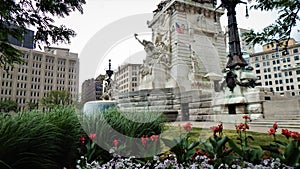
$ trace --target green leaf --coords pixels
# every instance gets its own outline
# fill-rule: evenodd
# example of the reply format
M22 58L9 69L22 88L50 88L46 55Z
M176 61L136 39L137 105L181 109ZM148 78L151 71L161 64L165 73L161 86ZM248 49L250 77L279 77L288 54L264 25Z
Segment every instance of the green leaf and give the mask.
M162 138L161 138L163 142L167 147L171 148L177 145L179 143L173 140Z
M219 151L219 150L222 151L222 149L229 140L230 139L226 136L225 135L222 139L217 142L216 150Z
M235 152L242 157L244 157L244 152L230 139L229 138L228 142L233 151Z
M188 150L191 150L198 146L200 143L199 141L195 141L193 142L188 146Z
M252 139L250 140L254 141L254 138L252 136L248 135L247 138Z
M292 140L287 146L284 152L285 160L284 159L285 164L292 166L295 166L298 161L299 163L300 154L299 147L296 146L296 142L297 142L296 140Z

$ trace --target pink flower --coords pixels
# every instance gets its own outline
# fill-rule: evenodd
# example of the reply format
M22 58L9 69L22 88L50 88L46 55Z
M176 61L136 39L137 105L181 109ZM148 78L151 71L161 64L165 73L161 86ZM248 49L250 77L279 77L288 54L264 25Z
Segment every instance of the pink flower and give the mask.
M89 135L90 140L92 140L96 138L96 134L94 133L90 134Z
M191 128L192 124L189 122L187 122L187 123L183 125L183 129L188 132L190 132L192 130L192 126Z
M113 142L114 147L117 147L119 143L118 140L114 139Z
M159 142L158 141L159 136L157 135L154 135L150 136L150 139L155 142Z
M143 146L146 146L147 145L148 137L149 136L144 136L144 134L141 138Z
M82 136L80 136L80 140L81 144L84 144L85 140L86 139Z
M274 128L270 128L269 131L269 135L275 135L276 130Z

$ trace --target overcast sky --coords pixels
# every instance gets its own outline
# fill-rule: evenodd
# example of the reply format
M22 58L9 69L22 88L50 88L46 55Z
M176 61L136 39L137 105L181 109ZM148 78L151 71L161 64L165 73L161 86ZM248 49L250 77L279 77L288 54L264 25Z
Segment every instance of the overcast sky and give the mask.
M95 77L97 75L104 72L104 69L107 69L108 59L112 59L112 68L115 69L123 61L130 56L138 53L142 54L143 49L141 45L136 42L132 36L117 37L116 33L124 29L128 29L127 32L132 28L135 32L129 34L137 33L142 34L141 39L148 39L146 21L151 19L152 11L156 9L156 6L161 0L87 0L87 4L83 6L84 10L84 14L82 16L79 12L74 13L67 17L56 21L59 24L64 24L73 29L77 33L76 37L72 39L71 45L59 45L59 47L67 47L72 52L79 53L80 63L80 85L84 80ZM250 18L245 18L245 5L239 5L237 8L237 21L239 27L249 29L260 30L274 21L276 13L262 12L254 10L249 11ZM132 23L132 17L136 15L141 15L146 20L141 22ZM227 25L227 17L226 14L221 17L222 28ZM130 26L123 26L121 20L125 19ZM112 45L104 46L110 44L108 38L113 39L114 36L119 39L110 40ZM300 41L299 32L295 38ZM118 29L113 30L112 24ZM134 29L140 26L145 28ZM142 33L137 31L142 29ZM100 53L98 48L102 48Z

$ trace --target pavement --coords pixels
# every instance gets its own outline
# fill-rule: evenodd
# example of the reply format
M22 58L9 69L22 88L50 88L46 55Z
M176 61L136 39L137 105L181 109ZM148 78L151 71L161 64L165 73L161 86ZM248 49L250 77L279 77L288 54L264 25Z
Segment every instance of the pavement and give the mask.
M221 123L217 122L213 122L209 121L204 122L188 121L177 121L175 122L171 122L170 124L174 126L178 126L178 124L184 125L185 124L188 122L191 122L193 128L194 127L205 128L209 128L217 125ZM271 129L272 125L261 126L251 125L251 121L249 124L249 129L248 131L250 131L264 133L268 133L269 129L270 127ZM223 123L223 129L235 130L235 123ZM300 128L287 128L292 131L300 132ZM279 130L278 128L277 133L281 133L281 130L280 125L279 126ZM300 124L299 125L300 127Z

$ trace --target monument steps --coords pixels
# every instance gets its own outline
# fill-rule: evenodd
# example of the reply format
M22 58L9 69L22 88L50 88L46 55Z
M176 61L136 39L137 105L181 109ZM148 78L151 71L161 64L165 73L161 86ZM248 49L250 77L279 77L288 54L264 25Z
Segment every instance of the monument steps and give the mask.
M259 119L261 120L256 120L249 123L252 126L258 127L262 127L271 128L273 126L274 122L277 122L278 126L280 129L285 128L292 130L295 129L300 129L300 119L284 120L279 120L263 119Z

